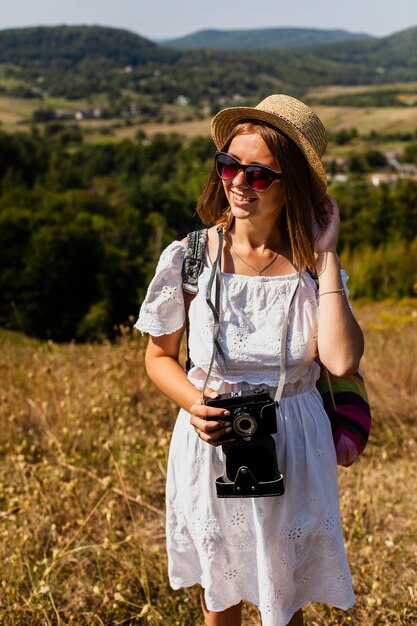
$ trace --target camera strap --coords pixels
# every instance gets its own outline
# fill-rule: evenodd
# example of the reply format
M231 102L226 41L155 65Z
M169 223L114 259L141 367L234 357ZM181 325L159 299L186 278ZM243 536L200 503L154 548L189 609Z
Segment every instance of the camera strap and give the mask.
M214 321L213 334L213 347L211 359L202 391L203 399L205 389L206 389L215 360L222 374L227 373L227 368L226 359L218 338L220 329L220 306L221 284L221 264L223 245L223 230L221 226L217 227L218 239L218 248L216 258L212 266L212 269L206 292L206 301L212 312ZM280 375L274 400L278 405L282 395L286 378L286 353L289 322L291 309L299 287L301 274L298 270L297 280L291 296L288 308L285 315L282 327L280 347Z
M297 280L290 299L289 305L284 318L281 335L280 354L280 376L274 400L278 404L280 402L284 387L286 378L286 367L287 359L286 361L287 342L289 323L291 309L299 288L300 280L300 272L298 271Z
M218 239L218 248L216 258L213 263L211 273L207 287L206 294L206 301L213 314L214 325L213 328L213 346L211 360L202 391L202 396L204 399L204 392L207 386L215 359L222 374L226 374L227 368L225 356L220 344L218 337L220 329L220 317L219 313L220 309L221 283L221 264L223 244L223 230L221 226L217 227ZM214 295L214 304L213 302Z

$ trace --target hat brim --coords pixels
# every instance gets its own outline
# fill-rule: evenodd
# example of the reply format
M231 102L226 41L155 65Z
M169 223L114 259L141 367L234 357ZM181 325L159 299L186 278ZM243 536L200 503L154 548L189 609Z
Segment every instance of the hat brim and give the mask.
M302 132L286 119L278 114L272 114L257 108L247 107L230 107L219 112L212 120L211 129L212 138L217 148L222 149L234 127L241 122L253 120L265 122L271 126L281 131L286 135L300 148L306 159L311 174L314 191L314 202L318 203L325 197L327 190L327 177L326 172L320 158L310 143L306 138Z

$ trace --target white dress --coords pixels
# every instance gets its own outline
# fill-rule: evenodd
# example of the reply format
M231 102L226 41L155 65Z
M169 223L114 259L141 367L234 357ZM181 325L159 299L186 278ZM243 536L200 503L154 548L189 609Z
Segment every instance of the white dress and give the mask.
M352 607L354 600L351 577L344 548L340 516L336 458L329 421L315 386L319 368L314 360L317 354L317 321L318 311L315 281L306 273L302 273L300 286L291 309L287 345L287 370L285 387L277 413L277 446L279 467L284 476L285 494L281 496L254 498L216 498L215 479L223 473L221 447L215 448L200 440L189 422L189 415L183 408L179 411L170 446L166 497L167 513L167 542L170 584L175 589L200 584L205 590L206 603L209 610L220 611L247 599L259 607L263 626L285 626L295 612L310 601L325 602L342 609ZM208 385L220 393L267 386L273 396L278 383L281 325L298 278L296 274L276 277L252 277L222 273L220 342L227 360L227 374L223 377L215 365ZM157 269L141 308L136 328L153 336L172 333L184 324L184 314L181 269L185 251L184 243L175 240L161 255ZM213 317L205 299L206 287L211 269L206 265L199 279L199 292L190 305L190 355L194 365L188 376L197 388L202 389L211 358Z

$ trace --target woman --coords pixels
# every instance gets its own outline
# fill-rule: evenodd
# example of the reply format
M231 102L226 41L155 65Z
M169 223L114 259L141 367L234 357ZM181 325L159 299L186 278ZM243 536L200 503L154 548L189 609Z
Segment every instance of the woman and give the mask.
M254 108L240 107L225 109L214 117L211 134L219 151L197 209L203 222L216 224L208 230L205 263L198 280L198 292L189 307L189 345L193 365L187 376L177 358L186 323L181 273L187 240L173 242L163 253L138 319L137 328L151 335L146 356L147 373L157 386L181 407L172 437L167 482L167 539L170 581L173 588L200 584L203 613L207 626L241 626L241 601L247 599L259 607L263 626L303 625L302 608L309 601L327 602L345 610L353 605L354 597L342 536L335 451L329 422L315 385L319 372L316 355L331 372L340 376L356 371L363 351L363 337L349 307L345 283L336 252L339 223L338 205L326 192L326 175L320 160L326 145L326 134L321 121L304 103L285 95L271 95ZM283 368L280 358L281 331L286 314L290 317L285 351L285 384L277 412L276 451L285 482L285 495L272 497L217 499L214 480L224 471L220 444L235 440L227 409L207 405L203 399L227 392L267 388L273 397ZM216 228L223 226L219 342L227 368L223 371L217 358L210 369L213 340L213 315L205 297L218 245Z

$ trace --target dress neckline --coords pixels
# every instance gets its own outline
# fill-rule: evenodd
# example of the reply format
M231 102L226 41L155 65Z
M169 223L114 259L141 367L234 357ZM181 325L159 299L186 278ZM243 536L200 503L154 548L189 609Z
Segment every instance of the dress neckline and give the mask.
M297 270L290 274L280 275L267 276L259 275L254 275L240 274L228 272L221 271L221 275L225 277L235 277L239 279L248 279L252 281L254 279L260 282L265 282L269 280L284 279L296 279L298 275ZM206 248L204 258L205 258L204 269L212 270L212 262ZM185 249L187 244L183 241L177 240L180 245ZM301 274L305 273L303 269L300 273Z
M260 282L264 282L269 279L288 279L294 277L295 279L298 275L297 271L287 274L267 276L257 274L257 275L240 274L231 272L227 272L221 271L221 275L227 277L235 277L245 279L261 279ZM207 250L206 248L205 253L205 267L211 270L212 268L212 262Z

